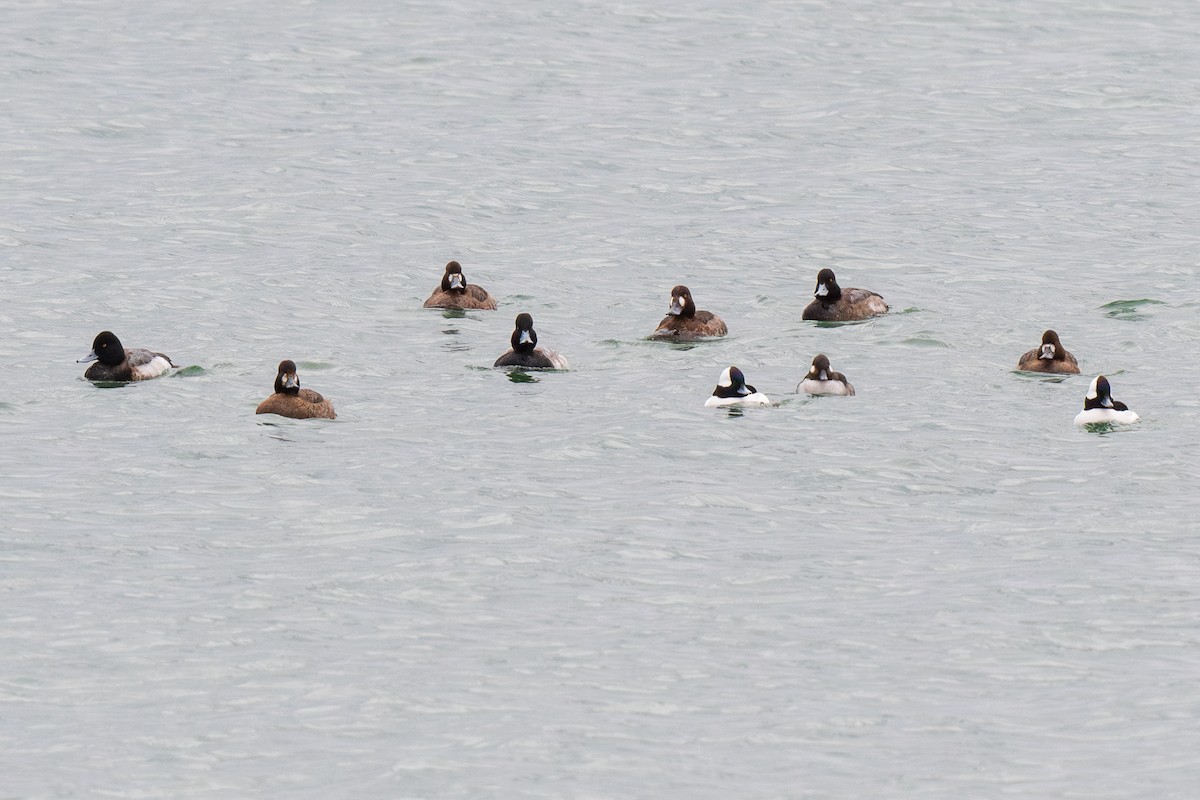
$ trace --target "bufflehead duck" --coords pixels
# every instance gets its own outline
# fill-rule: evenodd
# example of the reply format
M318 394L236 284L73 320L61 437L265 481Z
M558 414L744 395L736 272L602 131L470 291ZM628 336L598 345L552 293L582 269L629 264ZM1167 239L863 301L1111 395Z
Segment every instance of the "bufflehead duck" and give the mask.
M122 382L145 380L154 378L176 367L165 354L138 348L125 349L116 335L109 331L103 331L95 337L91 351L76 363L98 362L87 369L84 376L87 380Z
M829 360L824 354L818 354L814 359L805 379L799 384L798 389L808 394L815 395L853 396L855 392L854 388L841 373L832 371Z
M1074 419L1075 425L1086 425L1100 423L1118 423L1127 424L1137 422L1140 417L1123 403L1112 399L1110 385L1105 376L1099 375L1092 381L1084 401L1084 408Z
M275 393L260 403L256 409L256 414L273 414L296 419L322 418L327 419L335 419L336 415L331 402L315 391L300 387L295 363L290 360L283 360L279 365L274 385Z
M1047 330L1043 333L1040 346L1025 353L1021 356L1017 369L1023 371L1065 374L1078 374L1080 370L1075 357L1063 347L1057 333L1053 330Z
M758 392L754 386L746 384L744 375L740 369L735 366L730 366L722 372L717 385L712 394L705 403L706 407L720 407L744 405L771 405L768 397Z
M555 351L537 348L537 335L533 328L533 320L529 313L519 313L515 320L515 328L510 340L512 347L495 361L494 367L506 367L510 366L530 368L568 370L569 366L567 360Z
M688 287L678 284L672 289L669 310L655 331L649 338L669 340L688 341L704 337L724 336L727 332L727 327L723 320L709 311L697 310Z
M814 299L804 310L802 316L803 320L828 321L856 321L887 313L888 305L879 294L863 289L839 287L834 272L826 267L818 273Z
M484 288L467 282L458 261L450 261L447 265L440 285L424 303L424 308L440 308L494 310L498 307L495 300Z

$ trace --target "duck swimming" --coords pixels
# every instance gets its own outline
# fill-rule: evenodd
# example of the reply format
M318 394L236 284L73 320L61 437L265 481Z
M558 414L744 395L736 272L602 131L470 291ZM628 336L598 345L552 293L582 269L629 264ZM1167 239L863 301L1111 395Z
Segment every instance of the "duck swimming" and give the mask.
M812 364L805 378L796 388L810 395L822 395L853 396L855 392L854 388L841 373L832 371L829 360L824 354L818 354L813 360Z
M468 283L458 261L450 261L446 266L441 283L424 303L423 308L436 308L494 310L498 307L495 299L482 287Z
M1080 370L1076 358L1063 347L1056 331L1048 329L1043 333L1040 346L1024 353L1020 358L1017 369L1023 371L1064 374L1078 374Z
M136 348L125 349L116 335L109 331L103 331L95 337L91 351L76 363L84 363L97 362L87 369L84 376L87 380L98 381L126 382L145 380L157 377L177 366L165 354L144 349Z
M834 272L827 268L819 271L813 301L803 310L802 319L818 321L856 321L887 313L889 307L879 294L868 290L853 288L842 288L838 285Z
M1140 417L1123 403L1114 400L1111 395L1111 387L1106 377L1100 374L1092 381L1084 401L1084 409L1074 418L1074 423L1079 426L1101 423L1109 423L1130 424L1138 421Z
M650 338L660 340L690 341L700 338L725 336L728 328L722 319L709 311L697 310L689 289L681 284L672 289L670 306L668 312Z
M273 414L296 419L322 418L327 419L335 419L336 415L331 402L315 391L300 386L295 363L290 360L284 360L279 364L274 385L275 393L260 403L256 409L256 414Z
M502 354L494 363L493 367L521 367L537 369L550 369L565 370L570 369L567 360L555 351L537 348L537 335L533 328L532 316L527 313L521 313L516 316L514 331L510 339L511 349Z
M747 384L744 375L740 369L735 366L730 366L722 372L717 385L712 394L705 403L705 407L722 407L748 405L770 405L770 401L767 396L758 392L755 387Z

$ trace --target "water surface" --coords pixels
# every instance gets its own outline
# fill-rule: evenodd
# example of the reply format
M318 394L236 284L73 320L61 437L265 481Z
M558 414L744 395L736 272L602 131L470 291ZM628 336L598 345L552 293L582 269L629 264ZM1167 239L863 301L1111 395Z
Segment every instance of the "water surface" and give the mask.
M125 5L102 1L9 6L0 50L2 151L0 474L0 736L3 797L1189 797L1200 780L1200 598L1197 594L1198 438L1196 236L1200 12L1190 3L786 3L651 5L326 2ZM103 328L187 367L157 381L113 388L83 382L80 358ZM799 320L821 266L888 298L893 314L858 325L816 326ZM647 341L678 282L730 325L729 337L688 348ZM254 416L284 357L337 406L338 420L302 422ZM520 311L532 312L541 341L571 360L571 372L520 376L490 369ZM500 299L498 312L443 313L420 308L450 258ZM1143 422L1100 434L1072 426L1090 378L1102 371ZM1084 375L1046 378L1012 371L1049 326L1079 358ZM778 405L739 413L703 408L719 373L733 363ZM804 398L794 389L818 351L857 386L856 398Z

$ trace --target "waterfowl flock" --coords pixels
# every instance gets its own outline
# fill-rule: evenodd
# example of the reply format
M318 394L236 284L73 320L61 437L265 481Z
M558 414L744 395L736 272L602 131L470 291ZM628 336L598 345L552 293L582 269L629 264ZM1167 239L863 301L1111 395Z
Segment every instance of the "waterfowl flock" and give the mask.
M92 363L83 376L90 381L120 383L153 379L177 367L166 354L141 348L124 348L117 336L108 330L96 335L90 352L78 363ZM832 269L819 270L813 301L805 308L801 319L822 322L855 322L888 313L889 307L880 294L864 289L840 287ZM336 419L332 403L317 392L300 386L296 363L286 359L278 364L273 393L258 405L255 414L272 414L297 419ZM678 285L672 289L668 312L648 339L687 342L723 336L729 332L724 321L712 312L697 309L688 286ZM522 311L516 318L509 349L495 360L493 367L542 370L569 370L568 360L555 351L539 348L531 314ZM446 264L441 283L423 304L425 308L496 310L496 299L484 289L467 281L460 263L452 260ZM1092 380L1080 411L1073 421L1080 426L1137 423L1140 417L1123 403L1113 399L1109 380L1102 374ZM1049 328L1043 333L1040 345L1020 355L1016 369L1020 371L1059 374L1079 374L1078 361L1062 344L1057 332ZM747 382L742 370L732 365L723 370L705 405L709 407L770 406L770 399ZM855 396L855 389L843 374L832 370L829 358L822 353L815 356L808 371L795 390L813 396Z

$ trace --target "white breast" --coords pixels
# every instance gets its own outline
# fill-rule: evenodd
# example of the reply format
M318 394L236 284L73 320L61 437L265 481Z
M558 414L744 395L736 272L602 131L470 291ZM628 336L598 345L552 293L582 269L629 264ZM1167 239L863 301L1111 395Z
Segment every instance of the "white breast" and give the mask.
M704 405L707 407L720 407L754 405L770 405L771 402L767 396L759 392L756 392L745 396L739 397L722 398L714 396L710 396Z
M1104 408L1098 408L1082 411L1075 417L1074 424L1081 425L1108 423L1119 424L1129 424L1137 422L1139 418L1137 414L1131 410L1122 411Z
M844 396L853 394L853 391L844 383L840 381L832 380L821 381L816 379L807 378L799 384L799 389L804 392L811 395L825 395Z

